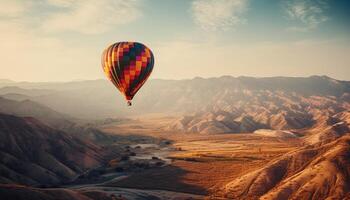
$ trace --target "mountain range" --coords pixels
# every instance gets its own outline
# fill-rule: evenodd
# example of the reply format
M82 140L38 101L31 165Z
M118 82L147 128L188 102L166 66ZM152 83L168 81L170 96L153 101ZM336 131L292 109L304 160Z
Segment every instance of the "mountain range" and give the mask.
M160 79L149 80L133 99L133 109L128 108L125 101L114 86L105 80L98 80L55 83L38 83L22 82L0 83L0 96L6 97L15 100L21 100L25 99L24 95L29 99L73 117L91 119L111 117L121 117L152 113L159 113L178 114L191 113L203 110L217 106L231 105L237 101L252 101L250 94L255 95L261 94L267 97L269 92L277 94L270 98L278 99L277 92L291 96L296 95L305 97L318 96L327 97L331 96L349 101L350 95L350 82L337 80L324 76L313 76L304 78L300 77L279 77L263 78L223 76L218 78L197 78L185 80L158 80Z
M79 81L63 83L38 83L6 81L0 81L0 195L25 199L27 195L34 199L57 199L61 194L63 199L96 199L96 195L103 199L112 199L104 193L91 195L90 191L79 191L67 189L41 189L28 186L50 187L67 183L88 170L106 164L112 156L118 154L112 149L106 149L106 141L113 141L121 137L109 135L95 128L91 123L101 124L118 121L130 117L159 113L175 118L161 129L168 134L186 133L191 134L210 134L251 133L280 139L291 138L301 139L300 147L268 162L264 165L229 182L222 189L228 199L339 199L349 198L350 156L350 82L337 80L324 76L313 76L304 78L290 77L279 77L263 78L222 76L218 78L196 78L189 80L150 80L135 98L133 107L127 107L125 101L113 86L105 80Z

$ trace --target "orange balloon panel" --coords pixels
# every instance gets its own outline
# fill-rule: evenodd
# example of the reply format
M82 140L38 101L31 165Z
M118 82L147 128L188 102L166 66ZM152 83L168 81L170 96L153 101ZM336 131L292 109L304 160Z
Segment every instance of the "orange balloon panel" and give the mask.
M149 48L144 45L140 43L134 42L120 42L114 44L110 46L103 52L102 59L102 66L104 71L106 75L124 96L127 100L131 100L148 78L152 71L153 70L154 60L153 54Z

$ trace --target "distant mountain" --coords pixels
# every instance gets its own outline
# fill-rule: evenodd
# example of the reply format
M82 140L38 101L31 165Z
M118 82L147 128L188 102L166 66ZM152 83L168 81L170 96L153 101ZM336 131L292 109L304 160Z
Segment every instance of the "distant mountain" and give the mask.
M315 144L321 142L325 143L330 142L342 136L347 133L350 133L350 114L349 110L347 110L333 114L326 110L322 111L316 111L314 114L315 124L311 128L304 131L305 137L305 141L310 144Z
M0 95L13 94L19 94L27 96L37 96L44 95L56 92L54 90L42 89L25 89L15 86L6 86L1 88L0 89Z
M330 120L343 121L336 115L346 111L350 108L349 102L341 99L341 97L329 96L304 96L298 93L289 93L282 91L254 91L246 90L244 91L228 91L215 102L201 111L194 114L181 117L168 126L168 131L183 132L212 133L233 133L252 132L259 129L288 130L315 129L320 126L320 130L324 130L330 125Z
M0 79L0 83L6 84L10 83L14 83L15 82L9 79Z
M0 97L2 97L6 99L18 101L20 101L28 100L32 97L23 94L13 93L5 93L7 94L0 95Z
M69 181L86 170L100 165L104 163L105 153L102 148L87 141L84 141L73 135L50 127L31 117L18 117L4 114L0 114L0 183L16 183L30 185L51 184L59 184L66 181Z
M50 108L46 106L41 105L38 103L28 100L19 101L11 100L0 97L0 113L12 114L13 115L25 117L34 117L46 123L47 124L57 128L58 127L60 128L72 125L73 123L68 120L73 118L67 115L57 112Z
M344 136L339 139L324 145L316 145L304 147L286 154L281 157L271 161L267 165L234 180L226 185L224 189L229 199L267 199L271 200L286 199L348 199L350 195L350 136Z
M350 82L337 80L324 76L313 76L304 78L294 77L279 77L263 78L222 76L218 78L196 78L188 80L149 80L134 98L132 107L127 107L125 101L114 86L110 83L104 80L82 81L63 83L26 83L26 82L4 85L2 86L14 86L22 88L26 90L50 90L47 94L32 97L29 99L42 104L53 109L77 118L88 118L93 119L111 117L121 117L151 113L187 114L210 109L216 107L222 108L228 106L241 105L246 101L252 102L254 97L258 100L271 96L271 100L278 100L272 104L276 106L283 106L280 100L285 94L292 98L288 100L293 101L293 95L298 97L313 98L312 101L317 101L317 96L340 99L344 101L349 101L350 95ZM288 126L289 123L299 123L298 121L292 122L294 116L286 115L276 113L276 126ZM18 91L8 91L8 92L26 95L28 91L24 92ZM264 105L271 110L273 105ZM294 104L289 101L290 106ZM260 94L264 97L256 96ZM263 114L260 118L264 118Z

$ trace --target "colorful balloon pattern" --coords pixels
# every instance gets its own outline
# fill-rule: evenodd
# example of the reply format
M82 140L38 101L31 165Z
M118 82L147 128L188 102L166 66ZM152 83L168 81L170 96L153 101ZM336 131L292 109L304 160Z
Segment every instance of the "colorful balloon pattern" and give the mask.
M154 57L152 52L149 48L142 44L137 42L119 42L109 46L106 50L104 50L102 57L102 66L105 73L108 78L118 89L125 97L129 105L131 105L131 101L135 95L149 77L153 69L154 63Z

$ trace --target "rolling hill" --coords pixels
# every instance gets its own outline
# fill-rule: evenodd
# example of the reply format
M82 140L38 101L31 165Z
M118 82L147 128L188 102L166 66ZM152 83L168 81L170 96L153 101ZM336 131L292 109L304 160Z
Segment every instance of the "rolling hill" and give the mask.
M0 177L0 183L16 183L30 185L38 185L43 184L52 185L59 184L63 182L71 180L79 174L90 168L98 166L105 162L105 151L100 147L87 141L84 141L73 135L50 127L31 117L17 117L12 115L0 114Z
M62 114L48 107L27 99L26 100L18 101L8 99L1 97L0 98L0 113L4 113L23 117L32 117L36 118L40 120L48 125L58 128L70 126L73 124L70 120L73 120L73 118L65 114Z
M301 148L300 149L286 154L281 157L271 161L267 165L236 179L229 183L224 188L228 197L234 199L267 199L271 200L278 199L343 199L350 196L350 136L344 136L334 141L324 145L318 144Z

